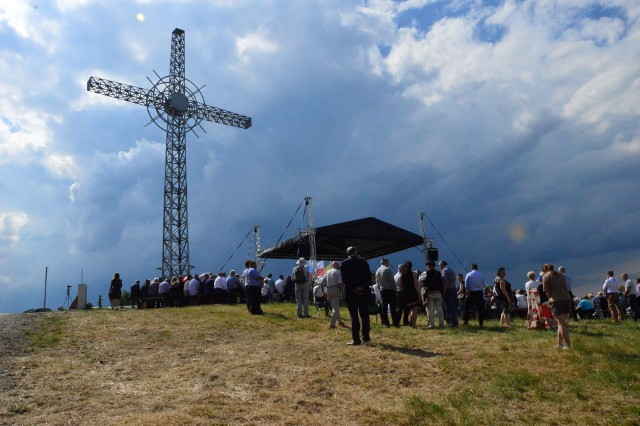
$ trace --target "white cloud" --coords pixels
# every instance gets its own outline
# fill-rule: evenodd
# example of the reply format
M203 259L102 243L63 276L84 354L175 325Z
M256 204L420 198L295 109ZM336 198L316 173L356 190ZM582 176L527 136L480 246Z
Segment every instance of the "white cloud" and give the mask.
M79 8L83 7L89 4L90 0L56 0L55 2L57 6L62 12L69 13L74 11Z
M78 182L74 182L73 184L69 186L69 200L73 202L76 200L76 193L80 190L80 186Z
M0 123L0 164L11 162L17 162L23 164L30 162L30 155L37 154L51 143L53 135L49 127L50 122L56 123L62 120L60 116L22 106L20 97L4 86L0 85L0 110L2 115Z
M605 17L606 18L592 19L585 19L581 21L579 30L582 38L585 39L592 39L598 43L606 43L611 45L617 42L623 35L625 28L624 22L621 19Z
M28 216L25 212L19 211L2 211L0 214L0 242L3 242L11 244L17 243L20 239L22 229L28 224L29 220Z
M395 27L394 21L395 17L393 6L389 4L385 0L384 4L378 5L369 4L366 6L360 6L354 11L348 10L342 12L340 16L341 24L348 28L355 28L360 32L376 38L384 42L388 41L393 38Z
M77 165L73 156L67 155L53 154L45 157L44 161L44 165L47 170L53 175L59 178L72 178L75 176L75 172L77 168Z
M279 47L275 42L271 41L265 31L258 31L256 32L250 33L236 39L235 44L236 48L236 52L241 61L246 64L251 62L254 56L273 53L278 51Z
M75 207L71 220L77 222L70 231L74 252L104 250L117 244L123 236L123 232L131 222L145 224L151 218L160 217L156 213L162 211L162 183L164 168L164 144L153 143L146 140L141 140L127 150L107 154L99 152L77 170L77 180L68 188L69 197Z
M204 173L207 178L212 178L216 176L225 176L225 170L230 171L228 167L225 167L223 162L215 152L210 151L207 155L207 161L204 166Z
M616 116L636 116L640 114L640 106L637 101L640 96L640 55L632 50L628 50L630 46L626 44L612 52L594 52L594 62L603 65L597 69L593 66L581 71L586 78L579 87L575 87L575 92L563 105L562 112L566 116L584 123L596 125L602 132L613 124L612 118Z
M60 24L54 20L44 16L39 9L38 5L30 2L19 0L3 0L0 10L0 28L6 26L12 29L19 37L29 40L42 47L45 47L50 54L57 48L56 36L60 31Z
M148 60L149 56L149 48L144 42L137 40L129 39L125 42L127 42L128 47L131 51L133 56L138 62L142 63Z
M360 7L360 9L369 13L391 14L395 15L399 13L414 9L422 9L426 6L437 2L437 0L405 0L401 1L385 0L371 0L367 2L366 6Z
M402 29L398 31L398 36L386 60L387 70L397 84L406 87L405 94L418 97L428 105L438 102L445 94L459 90L470 85L498 77L493 73L496 63L491 63L496 54L489 45L475 41L473 37L473 22L463 18L441 20L425 35L414 29Z

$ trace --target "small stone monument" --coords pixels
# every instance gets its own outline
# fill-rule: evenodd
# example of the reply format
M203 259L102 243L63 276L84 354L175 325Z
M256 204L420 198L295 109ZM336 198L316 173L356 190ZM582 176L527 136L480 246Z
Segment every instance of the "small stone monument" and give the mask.
M78 302L77 304L77 308L82 310L86 308L87 300L87 285L85 284L78 284L78 294L77 298Z

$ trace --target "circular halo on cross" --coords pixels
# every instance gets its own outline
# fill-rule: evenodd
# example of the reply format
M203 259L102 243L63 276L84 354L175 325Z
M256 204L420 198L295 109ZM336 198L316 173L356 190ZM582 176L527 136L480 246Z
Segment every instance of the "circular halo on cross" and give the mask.
M177 125L183 127L187 132L199 125L202 119L190 113L189 108L191 105L204 104L204 99L199 89L189 80L185 78L184 92L174 90L175 85L172 81L171 76L165 76L159 80L149 91L149 101L147 105L147 111L152 121L164 131L167 127L158 121L160 120L164 123Z

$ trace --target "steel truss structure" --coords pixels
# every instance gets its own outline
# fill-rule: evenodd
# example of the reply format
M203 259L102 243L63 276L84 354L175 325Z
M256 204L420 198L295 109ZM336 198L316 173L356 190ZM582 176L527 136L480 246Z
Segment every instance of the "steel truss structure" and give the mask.
M251 127L252 122L250 117L206 105L200 89L185 77L185 32L177 27L172 33L169 76L161 77L157 75L158 80L150 90L91 76L86 84L88 91L137 104L146 106L151 121L166 132L166 147L163 224L162 275L166 277L189 275L192 267L189 261L186 147L186 134L191 131L203 121L209 121L245 129Z

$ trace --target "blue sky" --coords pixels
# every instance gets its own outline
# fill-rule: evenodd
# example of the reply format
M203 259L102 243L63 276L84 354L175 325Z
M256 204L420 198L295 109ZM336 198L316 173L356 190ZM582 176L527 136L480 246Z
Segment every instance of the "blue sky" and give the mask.
M476 261L489 279L501 265L516 289L526 281L526 272L549 262L566 267L580 293L599 289L608 269L640 278L640 201L637 195L640 181L640 2L636 1L366 1L152 1L65 0L45 1L3 0L0 15L0 312L16 312L42 305L45 270L48 266L48 307L62 306L67 285L86 281L91 303L106 295L113 272L120 272L127 286L136 279L154 278L161 260L164 133L150 122L145 108L85 91L88 77L97 76L145 88L168 73L171 33L176 26L186 31L186 76L202 89L206 103L253 117L253 128L245 130L204 122L205 131L188 137L190 255L197 272L218 270L255 223L261 226L262 246L274 244L306 195L313 197L316 226L373 216L418 233L418 213L424 210L465 265ZM393 265L408 259L420 266L421 253L414 249L390 256ZM288 274L294 262L268 261L265 272ZM462 270L442 241L435 240L441 254L458 272ZM226 268L240 269L250 243L245 244ZM304 224L300 216L285 237Z

